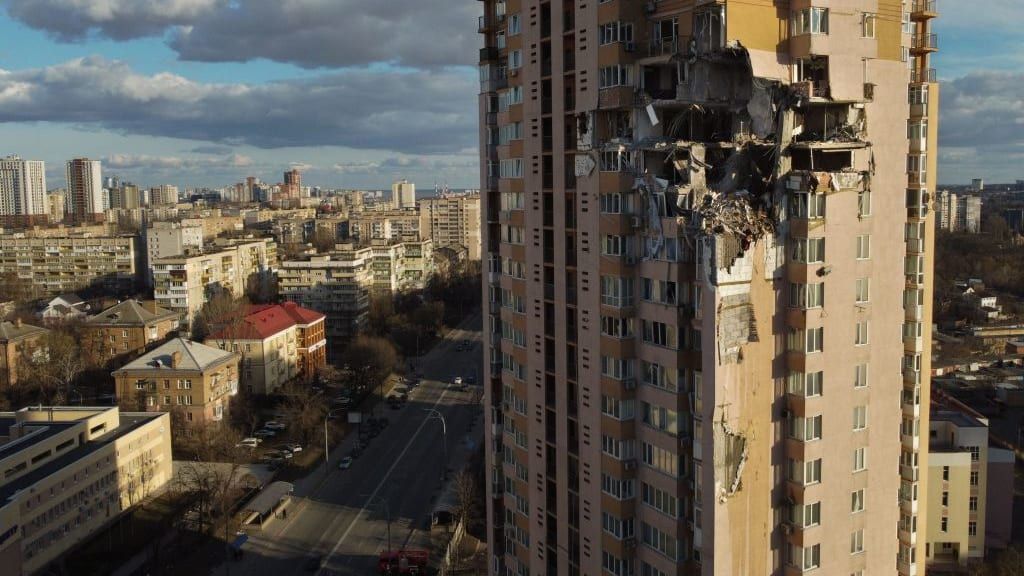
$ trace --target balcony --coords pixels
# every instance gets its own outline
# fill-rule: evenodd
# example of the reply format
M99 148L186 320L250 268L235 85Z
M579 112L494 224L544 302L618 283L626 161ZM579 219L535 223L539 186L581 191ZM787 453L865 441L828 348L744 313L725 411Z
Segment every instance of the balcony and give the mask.
M924 305L912 305L904 307L905 313L905 320L909 322L917 322L919 323L924 321Z
M917 531L911 530L901 525L898 530L898 534L900 542L906 544L912 545L916 545L917 539Z
M926 245L925 240L921 238L906 238L906 249L908 254L915 255L922 255L925 253Z
M498 59L498 51L497 47L492 46L488 46L480 49L480 62L484 62L493 61Z
M925 69L917 69L911 70L911 77L910 82L915 84L920 83L937 83L937 76L935 68L927 68Z
M937 34L931 33L925 34L916 34L912 37L910 49L911 53L917 56L932 53L938 51L938 45Z
M920 468L916 466L902 465L900 467L900 474L901 478L907 481L914 482L919 482L919 472Z
M902 446L908 450L918 451L920 447L920 434L909 434L901 433L901 440Z
M911 10L911 18L915 21L924 21L938 17L937 4L937 0L914 0Z

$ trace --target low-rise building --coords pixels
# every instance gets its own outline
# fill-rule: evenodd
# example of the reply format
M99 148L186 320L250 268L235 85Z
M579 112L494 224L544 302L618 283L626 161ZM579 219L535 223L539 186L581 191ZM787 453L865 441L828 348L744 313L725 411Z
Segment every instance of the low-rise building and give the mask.
M162 341L180 326L181 314L175 311L162 308L153 301L141 302L132 298L119 303L87 319L81 326L82 347L98 361L105 364L114 361L124 361L137 356L156 343Z
M120 405L143 411L163 411L181 415L181 421L186 424L216 422L222 420L228 408L230 397L238 393L238 376L239 354L180 338L174 338L111 373L115 380L115 394Z
M20 319L13 322L5 321L0 323L0 387L12 386L18 383L18 369L23 360L31 357L40 352L41 345L40 340L48 331L47 329L23 323Z
M119 518L123 512L165 489L172 477L171 428L167 413L126 413L114 408L75 408L33 407L0 414L0 493L0 569L5 575L20 576L40 573L60 559L64 554Z
M88 315L89 305L80 297L75 294L62 294L53 298L47 302L39 314L45 323L52 324L81 319Z
M325 315L302 307L291 301L281 305L254 306L241 320L223 325L205 340L208 345L241 354L241 380L250 392L261 394L273 394L290 381L299 378L310 380L318 369L326 365Z
M101 290L107 293L122 293L134 290L141 267L141 253L136 236L99 236L31 238L20 235L0 235L0 274L15 273L21 279L31 281L32 285L42 293L53 295L89 288Z
M225 292L235 297L241 297L248 290L256 290L269 282L273 274L273 261L276 257L276 245L269 239L242 240L233 244L213 245L207 250L201 252L155 259L152 264L154 281L154 296L160 306L181 313L185 325L190 326L197 314L210 297L218 293Z
M961 568L972 562L979 562L985 557L988 533L1004 543L1009 539L1007 515L1013 515L1013 489L989 490L990 486L1013 486L1013 452L990 446L988 420L958 410L938 410L931 413L927 492L924 503L927 507L927 561L929 569L944 570ZM904 512L900 523L916 521L914 517ZM909 421L904 417L904 427L916 425L916 420Z

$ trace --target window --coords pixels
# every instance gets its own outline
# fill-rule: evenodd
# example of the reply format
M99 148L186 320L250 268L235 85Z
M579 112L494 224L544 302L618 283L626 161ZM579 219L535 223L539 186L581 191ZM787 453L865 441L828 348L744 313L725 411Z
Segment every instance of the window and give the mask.
M821 521L821 506L819 501L814 503L801 505L799 504L793 505L790 509L790 519L793 524L804 528L819 525Z
M522 131L522 122L514 122L514 123L503 125L499 127L499 145L508 145L511 141L520 140L523 138Z
M515 14L509 15L508 20L508 35L511 36L516 35L521 33L521 17L519 13Z
M642 402L642 421L649 426L671 434L678 434L680 429L680 419L677 411L669 409L646 402Z
M870 278L858 278L856 281L856 303L867 303L870 299Z
M633 360L629 359L623 359L607 356L602 356L601 361L602 375L621 380L633 378Z
M642 378L644 384L663 389L675 393L678 389L678 372L674 370L670 370L658 364L641 361Z
M868 364L864 363L865 364L860 364L855 367L855 373L854 388L860 388L868 386Z
M866 448L862 447L854 450L853 453L853 472L857 472L862 471L866 469Z
M621 440L612 436L606 435L602 435L602 451L607 454L617 459L629 459L634 457L634 444L632 440Z
M816 238L806 239L796 238L793 243L794 247L792 257L794 261L802 263L819 263L824 262L825 254L825 238Z
M943 466L942 471L942 480L944 481L948 481L949 479L950 467L948 466Z
M926 140L928 136L928 123L926 118L922 120L916 120L908 121L908 140Z
M793 217L800 219L820 219L825 217L825 195L821 194L804 192L797 192L793 194Z
M969 521L968 526L968 535L972 537L977 535L977 522L973 521Z
M817 440L821 438L822 430L822 416L819 415L811 417L793 417L789 419L789 436L795 439L805 441Z
M610 316L602 316L601 319L602 334L611 337L620 339L634 337L633 318L621 318Z
M615 576L632 576L632 566L629 560L624 560L606 551L602 551L602 567L604 571ZM518 574L528 574L528 570L518 570Z
M661 531L655 527L641 521L641 538L644 545L649 548L665 556L671 560L676 560L679 547L678 541L668 533Z
M822 459L817 459L810 461L802 461L788 458L787 465L788 480L803 485L809 485L821 482L821 473Z
M676 326L656 321L641 320L642 336L644 342L673 349L677 349L678 345L678 330Z
M860 260L870 259L870 235L858 235L856 242L856 258Z
M619 500L625 500L635 498L634 487L634 480L630 479L621 479L602 473L602 491Z
M599 31L600 45L606 45L619 42L633 42L633 24L625 22L611 22L600 26Z
M678 290L676 282L672 281L659 280L655 280L648 278L642 278L642 300L663 304L674 305L677 303L677 294Z
M792 565L805 571L815 569L820 566L820 544L816 544L812 546L804 548L793 544L789 544L788 551L788 562Z
M607 512L602 512L602 526L603 530L618 539L629 538L634 536L633 522L633 518L621 519Z
M658 471L674 477L680 476L681 468L680 462L681 458L678 454L643 441L642 446L642 460L644 464Z
M615 235L604 235L602 238L602 254L608 256L625 256L632 253L631 246L631 237Z
M940 531L943 532L947 532L948 530L948 518L943 516L940 520Z
M875 30L877 17L876 14L870 13L862 13L861 28L861 38L875 38Z
M607 150L602 153L601 158L601 171L610 172L618 172L629 171L633 164L633 156L631 151L625 150Z
M863 529L855 531L851 535L851 554L856 554L864 552L864 533Z
M508 69L512 70L522 68L522 50L513 50L508 53Z
M499 166L499 177L507 179L521 179L523 176L523 160L520 158L501 160Z
M618 193L612 193L610 194L603 194L600 198L600 212L606 214L619 214L623 213L623 196Z
M794 283L790 283L790 306L795 308L808 309L819 308L823 306L824 296L824 283L814 283L810 284Z
M787 336L788 342L788 349L795 352L813 353L821 352L823 348L823 327L806 330L798 330L790 332Z
M971 471L970 474L970 485L973 486L978 486L979 484L979 472L977 471Z
M865 345L869 343L869 322L866 320L856 322L855 339L855 345L860 346Z
M679 516L680 511L679 506L678 499L673 495L648 484L642 481L641 486L642 502L660 512L674 518Z
M853 408L853 430L856 431L864 430L867 426L867 406L857 406Z
M599 88L602 89L620 86L630 86L633 84L632 77L632 68L627 66L619 65L612 65L614 66L602 67L600 70L600 81Z
M943 491L941 494L941 504L944 508L948 506L949 495L948 491Z
M852 492L851 501L851 513L857 513L863 511L865 506L864 501L864 491L865 490L862 489Z
M811 372L813 373L793 372L787 376L787 392L796 396L809 397L820 396L822 393L823 371Z
M799 10L794 14L792 22L792 32L793 36L807 34L829 34L829 8L812 7Z
M871 193L869 190L866 190L858 192L858 217L863 218L871 215Z
M620 420L630 420L635 417L634 400L630 399L621 399L614 397L602 395L602 413L610 417Z
M908 103L912 105L927 105L929 100L929 84L916 84L910 86L908 93Z
M601 300L603 305L620 308L632 305L633 301L633 287L632 278L626 278L614 276L601 276Z
M977 511L978 509L978 497L976 496L970 496L969 501L969 511Z
M978 462L980 459L980 447L976 446L971 446L967 448L971 454L971 458L972 462Z

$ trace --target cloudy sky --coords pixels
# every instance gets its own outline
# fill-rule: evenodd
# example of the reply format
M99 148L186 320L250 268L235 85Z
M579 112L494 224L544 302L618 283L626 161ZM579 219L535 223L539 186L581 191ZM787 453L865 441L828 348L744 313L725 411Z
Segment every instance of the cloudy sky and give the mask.
M0 0L0 153L47 160L51 187L63 184L62 162L75 155L103 159L106 174L118 174L146 185L161 183L220 186L253 174L274 183L290 165L303 168L307 183L336 187L384 187L397 178L408 177L424 188L446 182L455 188L477 185L476 18L482 4L474 0ZM940 181L959 184L975 176L1005 182L1024 177L1024 89L1024 3L1019 0L939 0L942 16L937 22L941 51L934 63L943 82Z

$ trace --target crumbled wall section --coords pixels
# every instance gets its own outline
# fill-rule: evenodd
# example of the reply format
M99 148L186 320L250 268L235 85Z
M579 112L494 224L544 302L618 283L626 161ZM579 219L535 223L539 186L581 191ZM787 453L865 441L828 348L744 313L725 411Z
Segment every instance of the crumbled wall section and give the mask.
M753 341L757 341L755 319L749 293L738 294L722 298L718 308L716 325L717 329L718 357L719 364L729 364L741 361L741 351L743 345Z
M714 426L714 468L716 489L719 500L723 502L738 492L742 485L741 480L748 453L747 438L743 435L730 430L723 420Z

